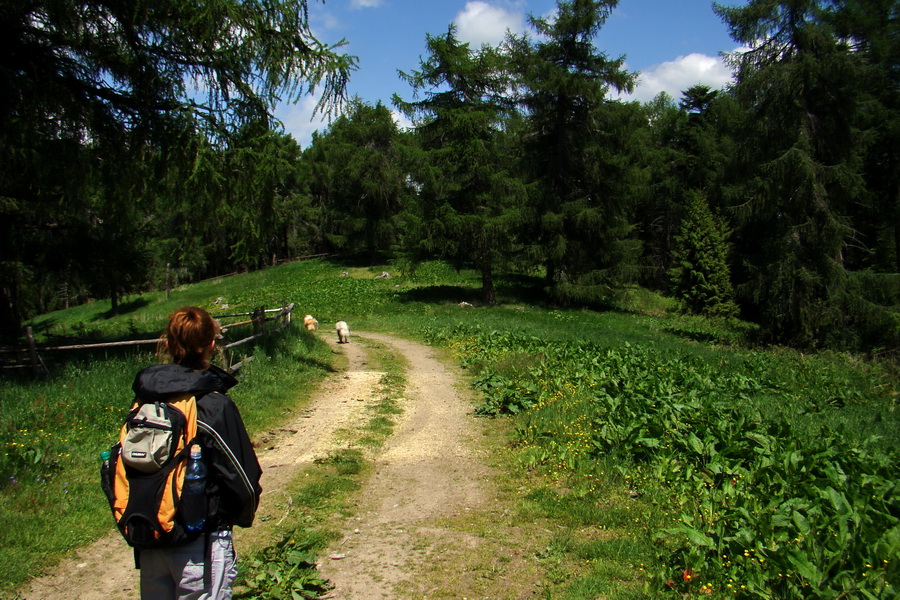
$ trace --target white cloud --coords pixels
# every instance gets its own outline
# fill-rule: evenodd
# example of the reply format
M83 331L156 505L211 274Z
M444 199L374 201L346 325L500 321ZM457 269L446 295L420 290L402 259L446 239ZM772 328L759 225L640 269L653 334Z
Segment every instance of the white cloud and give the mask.
M693 53L654 66L640 73L638 81L633 94L619 96L626 100L637 100L644 102L651 100L660 92L665 91L677 101L681 96L682 92L697 84L707 85L714 89L721 89L732 81L732 73L721 57L713 57L698 53Z
M313 111L318 101L318 96L304 96L297 104L282 103L276 108L275 115L282 123L286 134L291 135L304 150L310 145L314 131L324 132L331 125L328 116L323 114L317 114L313 118ZM401 130L414 128L412 121L399 111L391 109L392 117ZM336 118L337 114L332 116Z
M509 9L479 0L472 0L466 3L465 7L456 17L454 21L458 28L458 36L461 42L468 42L473 49L479 48L484 44L496 45L502 41L505 36L507 29L517 33L525 31L525 18L524 13L512 4Z
M391 109L391 113L394 121L397 123L398 127L401 131L410 129L414 128L413 122L404 114L396 110Z
M327 116L320 114L312 115L318 100L318 96L306 95L295 104L283 103L276 108L275 115L284 125L285 133L290 134L303 149L310 145L313 131L324 131L328 126Z
M317 15L318 19L316 25L318 26L312 30L312 35L318 39L322 39L323 35L316 31L320 28L327 31L338 29L342 25L338 17L331 13L324 11Z
M368 8L374 8L379 6L382 4L382 0L351 0L351 7L355 9Z

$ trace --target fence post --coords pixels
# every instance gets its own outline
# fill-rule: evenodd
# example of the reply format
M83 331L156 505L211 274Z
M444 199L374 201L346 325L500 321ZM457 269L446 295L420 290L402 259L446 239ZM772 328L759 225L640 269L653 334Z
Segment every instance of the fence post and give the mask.
M254 335L260 334L264 333L265 327L265 311L264 307L258 307L253 310L251 318L253 326Z
M224 365L224 369L229 372L231 368L231 353L225 348L224 340L222 346L218 346L221 353L222 360Z
M35 375L40 374L40 367L39 363L31 326L26 326L26 334L31 362Z

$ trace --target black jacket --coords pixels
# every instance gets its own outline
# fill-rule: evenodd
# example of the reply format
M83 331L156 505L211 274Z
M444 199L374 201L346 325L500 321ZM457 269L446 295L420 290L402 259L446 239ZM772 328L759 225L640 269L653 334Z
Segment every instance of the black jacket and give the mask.
M239 382L221 368L211 366L204 370L196 370L185 366L166 364L149 366L138 373L133 384L133 390L140 402L151 402L165 399L172 395L190 392L196 395L198 411L198 439L210 473L207 485L209 500L208 526L210 530L234 526L248 527L252 524L262 489L259 483L262 471L237 407L225 393Z

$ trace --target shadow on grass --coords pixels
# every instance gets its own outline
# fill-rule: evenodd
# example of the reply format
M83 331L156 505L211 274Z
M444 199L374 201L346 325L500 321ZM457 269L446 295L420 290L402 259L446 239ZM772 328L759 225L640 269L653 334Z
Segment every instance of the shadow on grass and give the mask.
M551 302L546 292L544 278L526 275L508 275L501 278L497 283L497 291L498 301L505 303L526 303L534 305L549 306Z
M721 336L709 332L691 331L676 327L665 327L662 330L677 337L683 338L702 343L714 344L721 341Z
M475 287L459 285L433 285L419 287L400 293L398 297L400 302L445 303L453 303L468 302L473 304L482 303L482 292L480 287ZM549 301L542 284L542 279L526 276L512 276L499 279L495 285L495 292L497 303L504 304L525 303L535 305L546 305Z
M149 305L149 301L143 298L136 298L136 299L121 303L118 306L115 310L111 309L96 316L92 321L98 321L102 319L108 319L128 314L136 311Z
M33 333L42 334L46 334L59 323L58 319L54 317L41 317L32 321L32 329ZM20 337L14 341L19 342L24 338Z
M299 358L298 362L327 373L335 373L340 371L340 369L325 361L315 358L303 356Z
M356 254L330 256L327 260L331 263L344 268L373 268L383 266L386 270L389 266L389 262L391 255L382 253L368 254L369 253L362 254L358 253ZM392 269L396 270L393 266Z
M441 285L436 285L416 288L400 293L398 297L399 301L406 303L411 302L434 303L458 303L463 301L473 303L479 301L481 296L480 289L475 289L470 287Z

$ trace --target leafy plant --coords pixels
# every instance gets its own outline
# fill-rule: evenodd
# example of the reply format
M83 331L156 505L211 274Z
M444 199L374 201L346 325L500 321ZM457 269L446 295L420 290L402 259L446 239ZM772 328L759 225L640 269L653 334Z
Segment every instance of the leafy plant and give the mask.
M696 192L689 201L686 215L681 225L681 232L676 238L676 247L674 255L674 264L670 272L672 290L675 296L683 301L690 311L711 316L732 317L737 315L737 306L734 301L734 292L730 279L727 239L728 231L725 222L711 212L704 197Z
M544 340L521 333L500 333L461 325L428 334L453 349L463 364L476 370L475 384L484 395L483 413L517 415L516 442L530 468L545 470L555 481L568 472L569 486L584 490L591 466L604 463L627 475L631 494L651 501L654 514L674 514L658 533L657 546L661 551L656 563L642 568L656 593L721 594L741 598L887 598L896 592L900 496L896 448L861 429L839 436L824 424L823 414L847 412L857 403L873 406L875 389L833 363L826 368L827 355L810 364L769 353L747 352L729 368L688 354L659 354L648 345L624 345L614 349L586 340ZM526 356L529 367L509 377L509 356ZM812 407L816 416L807 419L800 406Z
M321 598L331 587L329 582L319 575L315 563L315 551L320 549L327 540L312 530L303 530L299 529L282 537L279 541L263 550L260 554L247 559L246 566L250 574L242 579L242 583L247 589L236 593L235 598L252 598L262 600L281 600L288 597L293 600Z

